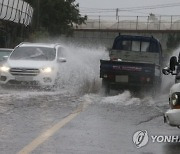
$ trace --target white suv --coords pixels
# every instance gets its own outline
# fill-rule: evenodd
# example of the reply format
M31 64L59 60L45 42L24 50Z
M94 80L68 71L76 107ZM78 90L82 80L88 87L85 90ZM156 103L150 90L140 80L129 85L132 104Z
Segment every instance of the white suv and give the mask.
M34 43L22 43L16 47L15 48L12 52L4 65L0 67L0 83L3 84L23 84L43 86L51 86L55 85L59 74L58 70L60 63L65 62L66 62L66 60L64 56L65 54L63 45L57 44L56 44Z

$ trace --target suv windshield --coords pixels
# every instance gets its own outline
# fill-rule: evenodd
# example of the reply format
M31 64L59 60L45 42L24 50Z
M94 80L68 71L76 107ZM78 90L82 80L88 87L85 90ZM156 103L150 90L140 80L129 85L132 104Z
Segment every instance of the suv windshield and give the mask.
M55 49L54 48L40 47L20 47L16 48L13 52L10 57L10 59L15 60L30 60L47 61L51 61L55 59L56 53Z
M5 56L9 56L11 52L11 50L7 51L0 51L0 61L1 61L5 60L2 58Z

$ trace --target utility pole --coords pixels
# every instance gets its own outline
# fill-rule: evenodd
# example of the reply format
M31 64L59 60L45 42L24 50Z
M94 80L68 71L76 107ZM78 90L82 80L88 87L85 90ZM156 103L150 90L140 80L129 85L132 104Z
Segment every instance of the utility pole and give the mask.
M119 14L118 16L119 10L117 7L116 12L116 19L117 21Z
M40 0L37 0L37 28L36 26L37 30L39 30L39 22L40 10Z

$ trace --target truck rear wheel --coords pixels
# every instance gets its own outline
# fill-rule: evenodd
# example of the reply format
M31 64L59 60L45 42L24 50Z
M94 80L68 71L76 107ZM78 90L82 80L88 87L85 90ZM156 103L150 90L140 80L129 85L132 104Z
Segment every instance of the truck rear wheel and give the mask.
M110 85L109 81L105 80L107 79L102 79L102 86L103 92L106 96L107 95L110 93Z

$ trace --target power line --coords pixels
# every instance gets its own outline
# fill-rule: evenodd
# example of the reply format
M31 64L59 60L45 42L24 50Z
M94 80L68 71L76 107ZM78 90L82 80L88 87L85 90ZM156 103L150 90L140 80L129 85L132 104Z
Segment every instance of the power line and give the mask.
M148 8L152 8L156 9L154 8L168 7L172 7L179 6L180 4L180 3L167 3L169 4L164 4L152 5L144 6L130 7L118 8L119 9L142 9L143 8L144 9ZM84 7L79 7L82 9L97 10L113 10L117 8L92 8Z
M80 8L81 10L81 12L86 13L102 13L106 12L110 13L112 12L116 12L117 9L119 10L117 11L126 11L130 12L142 10L156 9L161 8L176 7L180 6L180 3L169 3L167 4L152 5L146 6L130 7L120 8L92 8L84 7ZM144 13L145 15L145 12L137 12L140 13Z
M180 6L180 3L170 3L168 4L156 5L146 6L136 7L122 8L122 10L139 10L152 9L164 8L171 7L176 7Z

